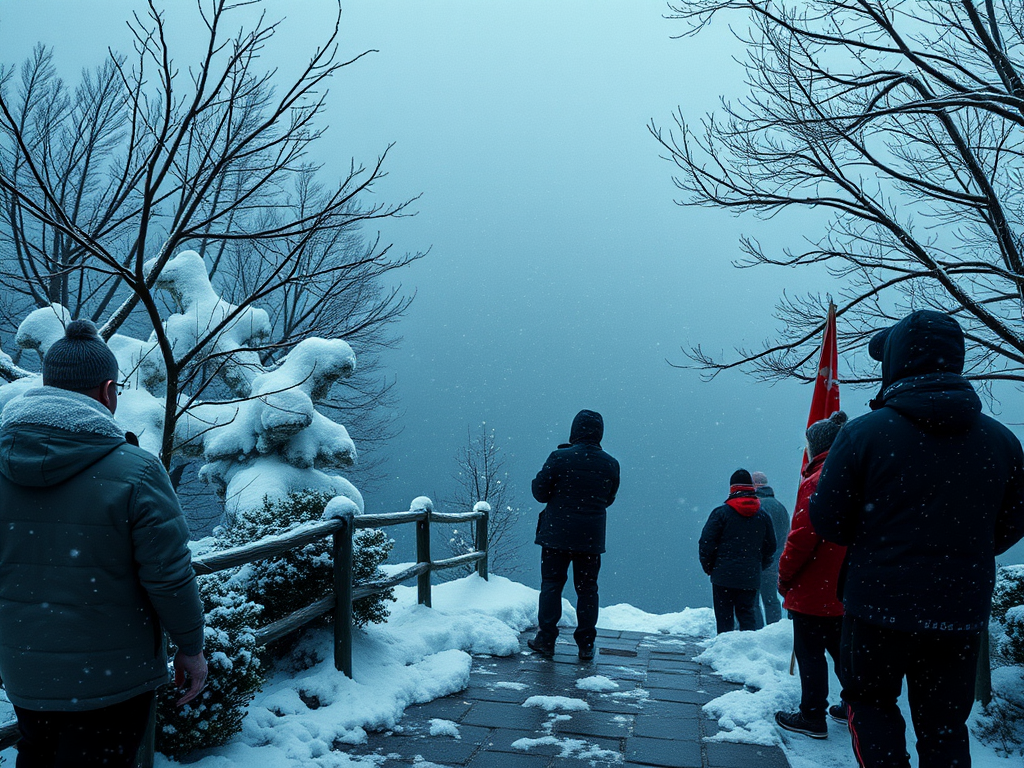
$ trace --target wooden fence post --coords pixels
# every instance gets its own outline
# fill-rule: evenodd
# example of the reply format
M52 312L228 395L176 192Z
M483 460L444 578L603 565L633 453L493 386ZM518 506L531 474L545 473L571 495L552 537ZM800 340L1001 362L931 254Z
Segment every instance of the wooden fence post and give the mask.
M353 676L352 653L352 586L354 515L350 510L338 514L338 519L342 522L342 526L333 536L333 585L335 596L334 621L334 661L336 669L343 672L349 679Z
M430 540L430 521L431 509L428 505L423 511L425 516L424 520L416 522L416 539L417 559L418 563L427 563L428 567L425 572L418 576L418 603L431 608L431 572L429 566L431 561Z
M476 571L483 579L488 580L489 576L489 542L488 538L489 526L490 505L485 502L478 502L474 507L474 511L478 511L482 513L482 518L477 521L475 535L475 549L480 552L484 552L484 557L477 562Z

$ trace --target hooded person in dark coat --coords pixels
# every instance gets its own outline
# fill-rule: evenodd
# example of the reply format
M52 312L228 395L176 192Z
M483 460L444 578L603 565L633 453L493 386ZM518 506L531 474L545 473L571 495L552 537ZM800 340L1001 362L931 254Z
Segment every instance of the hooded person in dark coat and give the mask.
M862 766L909 766L905 750L905 723L896 703L906 676L921 768L971 765L966 721L971 709L981 633L988 623L996 557L1024 536L1024 452L1018 439L1002 425L982 412L980 398L962 374L965 355L964 334L953 317L933 311L917 311L873 338L868 352L882 363L882 388L869 413L846 424L826 458L809 510L812 527L826 540L848 547L839 585L845 609L841 643L841 676L855 752Z
M742 630L755 630L755 613L763 569L771 565L776 549L776 540L771 519L761 508L761 501L756 497L750 473L744 469L739 469L730 477L730 493L725 503L713 510L704 526L699 542L699 557L702 568L711 578L717 630L719 634L734 629L734 615Z
M606 510L614 501L619 485L619 463L601 448L604 429L601 414L583 409L573 419L569 444L551 453L532 483L532 491L536 500L547 505L539 515L535 543L542 547L541 571L542 577L538 616L539 632L528 644L538 653L548 656L553 654L561 612L561 596L571 563L577 599L577 628L574 633L581 660L593 659L598 613L598 596L597 579L602 555L605 551Z

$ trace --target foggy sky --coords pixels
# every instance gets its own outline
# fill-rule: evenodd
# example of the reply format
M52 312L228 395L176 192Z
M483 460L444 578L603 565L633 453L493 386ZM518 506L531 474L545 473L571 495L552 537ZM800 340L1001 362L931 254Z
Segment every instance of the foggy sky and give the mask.
M835 290L821 275L789 270L735 270L738 234L751 233L771 247L818 235L818 222L808 217L766 222L673 205L672 169L645 128L651 118L668 129L676 105L692 120L744 91L732 36L720 23L697 38L673 40L685 27L665 19L662 0L603 2L442 2L361 0L344 2L342 54L379 50L343 72L331 87L328 133L317 157L340 176L351 158L369 164L394 141L378 197L395 202L421 193L416 216L381 227L399 251L431 251L399 277L417 299L399 330L405 342L385 359L397 382L403 432L390 447L389 480L380 492L366 495L368 512L404 510L414 496L442 493L468 428L493 427L511 462L523 510L524 567L515 577L539 584L539 550L531 542L539 506L531 498L528 484L552 448L567 439L572 416L583 407L600 411L606 423L605 448L621 462L623 486L609 514L609 544L601 579L601 604L628 602L655 612L710 604L710 586L696 561L696 540L710 509L725 500L729 476L736 467L766 470L780 500L792 511L811 389L791 382L769 386L733 372L703 384L695 371L674 369L665 361L686 362L678 347L698 343L713 352L756 346L776 328L771 306L782 291ZM80 67L98 63L109 46L126 48L126 2L5 2L0 3L0 50L5 63L22 60L37 40L55 46L58 65L72 81ZM332 20L332 2L269 3L270 15L289 16L266 58L286 68L305 57ZM873 391L843 389L843 407L852 417L864 413ZM75 25L57 24L41 7L76 10Z

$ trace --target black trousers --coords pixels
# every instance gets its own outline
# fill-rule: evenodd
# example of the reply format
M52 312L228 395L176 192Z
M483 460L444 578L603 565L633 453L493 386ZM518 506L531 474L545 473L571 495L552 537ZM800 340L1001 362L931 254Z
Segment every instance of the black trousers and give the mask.
M910 764L906 754L905 723L897 704L904 676L907 680L908 696L917 742L920 768L969 768L971 763L966 722L972 707L980 636L978 632L900 631L868 623L847 615L843 623L841 646L843 697L850 709L850 728L856 755L863 768L907 768Z
M16 768L133 768L144 735L155 696L152 691L120 703L99 709L73 712L35 711L15 707L21 738L17 745Z
M597 582L601 561L601 555L554 549L543 547L541 557L541 574L542 580L538 609L539 638L542 643L554 644L559 631L557 626L562 614L561 601L562 592L568 578L568 570L571 563L573 570L573 581L577 597L577 628L574 633L574 639L579 646L593 645L596 638L596 626L599 610L598 586Z
M713 604L718 634L734 630L734 615L741 630L754 630L756 626L756 602L759 597L758 589L740 589L713 585Z
M837 677L840 673L840 648L843 617L823 617L791 612L794 632L794 651L799 668L801 691L800 711L808 719L819 723L825 721L828 704L829 683L827 653L832 659Z

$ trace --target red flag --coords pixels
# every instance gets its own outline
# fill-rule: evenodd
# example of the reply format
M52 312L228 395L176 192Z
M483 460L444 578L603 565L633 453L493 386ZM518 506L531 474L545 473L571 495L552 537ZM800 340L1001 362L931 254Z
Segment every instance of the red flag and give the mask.
M822 342L820 358L818 365L813 394L807 425L808 427L817 421L827 418L840 409L840 400L838 374L838 352L836 322L836 306L830 302L829 310ZM806 467L809 460L805 447L802 469Z

